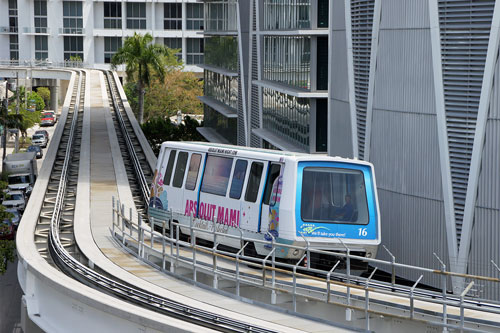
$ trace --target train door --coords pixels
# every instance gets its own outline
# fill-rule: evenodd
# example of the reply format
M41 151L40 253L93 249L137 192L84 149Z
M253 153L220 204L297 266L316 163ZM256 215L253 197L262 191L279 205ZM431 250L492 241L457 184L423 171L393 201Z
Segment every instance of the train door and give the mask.
M241 228L251 231L259 232L259 226L261 210L261 203L264 184L262 180L265 168L267 168L267 162L261 162L253 161L251 165L244 197L242 201L241 214Z
M261 224L259 232L265 232L269 231L274 237L278 237L279 233L278 231L279 223L279 206L281 194L282 180L281 174L282 176L283 165L276 163L271 163L267 175L265 186L264 197L262 201L261 216Z
M174 170L173 171L173 176L169 187L168 188L168 197L169 205L174 212L184 213L184 195L183 184L187 167L187 164L189 153L185 151L178 151L177 157Z
M187 174L183 192L184 194L184 215L189 216L196 216L198 199L198 185L201 177L199 176L202 163L202 155L199 153L191 153L189 161Z

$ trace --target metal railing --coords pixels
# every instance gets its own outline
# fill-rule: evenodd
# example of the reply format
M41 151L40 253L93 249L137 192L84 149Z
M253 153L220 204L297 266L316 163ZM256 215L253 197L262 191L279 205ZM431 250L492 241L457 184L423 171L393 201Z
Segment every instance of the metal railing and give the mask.
M149 225L139 217L126 216L126 207L113 199L113 222L111 233L125 247L132 252L145 261L166 272L169 263L169 272L174 273L178 267L192 268L192 280L196 282L198 273L210 274L213 278L213 287L217 288L219 278L235 282L235 294L239 297L241 284L268 289L271 293L270 304L276 304L276 292L289 294L292 298L293 310L297 310L297 297L304 297L366 313L367 329L369 329L370 314L391 316L403 319L423 321L428 324L459 330L476 331L473 327L464 325L473 323L484 314L500 315L500 309L500 304L490 301L486 302L466 297L476 281L500 282L498 278L461 274L447 271L444 266L439 270L398 263L394 260L386 261L352 255L350 248L339 239L345 248L345 253L335 253L314 249L306 242L307 246L297 246L277 242L271 234L271 241L267 241L245 237L240 229L235 229L240 235L233 235L218 231L221 225L213 221L205 221L206 229L197 227L199 220L169 211L167 220L156 220L151 217ZM373 277L377 268L366 278L351 274L351 263L353 259L387 267L391 273L391 282L374 281ZM396 268L407 268L421 272L419 279L411 286L396 284ZM328 271L310 267L312 254L335 256L339 259ZM409 307L395 303L390 306L403 309L399 315L374 309L373 305L391 303L391 299L383 295L408 299ZM425 274L438 275L442 282L442 291L438 292L417 288ZM297 250L304 254L295 265L277 260L276 251L283 248ZM469 281L458 297L447 293L447 281L449 277L458 277ZM433 313L434 320L417 319L417 315L421 316L425 311L415 305L415 300L441 306L443 311ZM244 254L250 243L267 245L269 251L265 257L255 257ZM220 236L240 243L240 249L235 253L220 249ZM314 288L316 296L312 296L310 288L296 281L304 278L324 283L324 287L320 293L316 284ZM242 263L261 270L259 277L239 274ZM234 263L234 269L230 272L218 265L218 258ZM197 240L202 238L214 242L212 247L199 245ZM198 258L203 254L212 256L211 265ZM450 315L450 308L459 309L460 316ZM341 262L345 263L345 272L339 272L338 267ZM181 227L184 231L189 241L181 240ZM159 265L150 260L151 255L162 261ZM344 293L334 292L333 287L344 288ZM471 316L467 316L466 310L478 312ZM500 325L500 316L498 320L488 325ZM334 298L343 298L342 302L334 302ZM456 326L451 321L461 323Z
M50 32L50 28L46 27L24 27L23 29L23 33L28 34L49 34Z
M66 27L64 28L59 28L59 34L62 35L67 35L65 34L72 35L84 35L85 33L85 28L72 28Z
M109 71L105 71L105 74L111 95L113 105L120 127L121 131L126 143L128 152L133 163L136 176L139 181L139 186L141 190L143 201L146 205L146 208L149 201L149 197L148 184L140 163L139 157L137 155L131 138L129 133L126 128L125 121L121 113L121 109L117 101L113 87L114 78L112 76Z
M18 67L27 68L25 67L34 68L84 68L89 66L86 62L78 61L51 61L47 59L43 60L37 60L34 59L30 60L0 60L0 67Z

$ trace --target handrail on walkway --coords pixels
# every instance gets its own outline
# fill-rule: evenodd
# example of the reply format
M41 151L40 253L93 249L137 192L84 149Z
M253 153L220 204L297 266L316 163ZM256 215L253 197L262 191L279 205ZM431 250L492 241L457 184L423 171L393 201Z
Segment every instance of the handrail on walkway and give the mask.
M373 314L393 316L405 319L415 320L415 314L419 312L413 302L421 301L442 306L442 311L436 314L441 317L441 321L428 321L429 324L455 329L473 331L473 328L464 326L466 322L471 320L465 310L500 315L500 304L491 300L480 300L466 297L475 281L500 282L499 278L472 275L409 265L396 262L358 256L348 253L323 251L309 247L280 243L278 238L267 241L243 236L241 231L236 235L219 232L215 221L206 221L211 227L204 229L195 226L198 219L170 211L167 212L167 220L151 219L149 224L145 223L139 215L136 220L130 213L127 217L125 206L113 198L113 221L111 232L126 248L137 246L137 255L151 264L155 264L147 258L153 254L162 259L158 269L166 271L168 261L172 274L181 266L192 269L192 280L196 282L197 274L202 272L213 276L213 285L216 289L220 278L231 280L236 284L235 295L240 298L240 288L242 284L269 289L271 293L271 304L276 304L276 292L291 294L294 311L297 307L297 297L305 297L355 310ZM337 268L340 262L347 262L353 260L357 260L388 267L395 274L395 268L410 268L420 273L420 279L412 286L397 284L393 276L390 283L373 280L373 271L369 278L351 275L349 267L342 273ZM408 299L408 315L400 316L372 309L373 294L395 296ZM338 261L327 271L316 268L299 266L313 253L338 257ZM292 264L280 261L276 258L275 253L278 248L298 249L303 254L298 263ZM441 292L416 288L425 275L437 275L442 277L443 287ZM466 287L459 296L450 295L446 288L447 277L459 277L468 280ZM268 245L269 252L265 258L254 257L245 254L243 249L251 243ZM326 284L320 297L312 296L305 285L300 285L297 281L304 278ZM241 249L235 253L219 249L219 237L232 239L242 244ZM240 267L243 263L261 270L261 274L249 276L240 274ZM449 322L450 315L448 307L453 307L459 310L460 314L456 319L461 325L454 325ZM196 243L202 234L208 235L214 241L212 246L203 246ZM234 271L229 272L218 264L217 257L234 263ZM204 254L212 257L212 264L200 261L199 256ZM361 307L350 303L351 297L364 302L365 306ZM345 297L345 303L332 301L332 295ZM181 228L188 231L185 235L190 236L188 241L181 240ZM333 291L333 287L344 288L345 292ZM269 278L266 272L272 272ZM365 316L368 322L370 316Z

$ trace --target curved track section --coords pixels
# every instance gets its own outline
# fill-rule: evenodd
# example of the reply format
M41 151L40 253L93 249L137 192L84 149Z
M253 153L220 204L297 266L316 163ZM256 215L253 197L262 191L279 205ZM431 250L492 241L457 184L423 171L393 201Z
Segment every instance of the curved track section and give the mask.
M19 258L18 273L29 317L44 331L75 331L74 322L79 321L93 313L97 321L81 330L114 331L123 330L130 331L132 325L140 329L147 327L160 331L173 330L203 331L208 330L227 332L275 332L265 328L181 303L146 291L99 272L85 265L88 261L80 252L75 242L73 222L79 170L81 133L84 104L84 95L87 76L85 71L73 72L63 112L40 175L19 230L20 234L29 236L17 238ZM144 154L135 152L139 146L130 133L132 128L120 112L115 113L122 136L121 142L126 146L134 172L128 172L130 183L137 183L137 202L147 200L147 190L148 164ZM124 106L119 104L112 76L108 74L107 81L113 105L118 111ZM25 222L35 220L39 223Z

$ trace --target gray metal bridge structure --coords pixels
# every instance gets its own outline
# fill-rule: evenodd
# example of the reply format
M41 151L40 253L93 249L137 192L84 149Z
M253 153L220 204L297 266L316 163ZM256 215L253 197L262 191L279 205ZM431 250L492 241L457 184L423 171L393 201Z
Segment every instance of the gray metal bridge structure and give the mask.
M16 242L19 260L18 278L24 293L22 301L22 327L25 332L133 332L325 332L348 331L462 331L491 332L500 331L500 301L480 299L474 295L475 286L485 283L500 283L499 277L476 276L450 272L437 255L435 268L416 267L392 261L356 257L348 250L338 254L338 262L327 271L311 268L309 256L320 251L307 247L301 248L306 255L295 265L279 262L274 255L277 249L288 245L269 241L270 253L266 258L248 257L243 251L246 245L257 240L237 236L243 250L234 253L219 247L218 240L228 236L211 222L188 218L189 237L180 237L179 222L187 218L170 212L167 220L146 220L145 206L156 159L132 113L116 73L78 68L40 68L30 68L31 76L68 82L61 115L35 186L19 228ZM402 285L396 278L397 271L402 268L415 270L421 277L414 283ZM350 261L361 258L370 264L369 274L361 275L351 269ZM426 276L436 276L443 282L440 289L423 288L419 281ZM0 67L0 77L14 77L26 67ZM213 241L209 246L196 241L201 233L210 233ZM377 269L390 273L387 282L373 279ZM450 279L461 282L462 291L450 293Z

